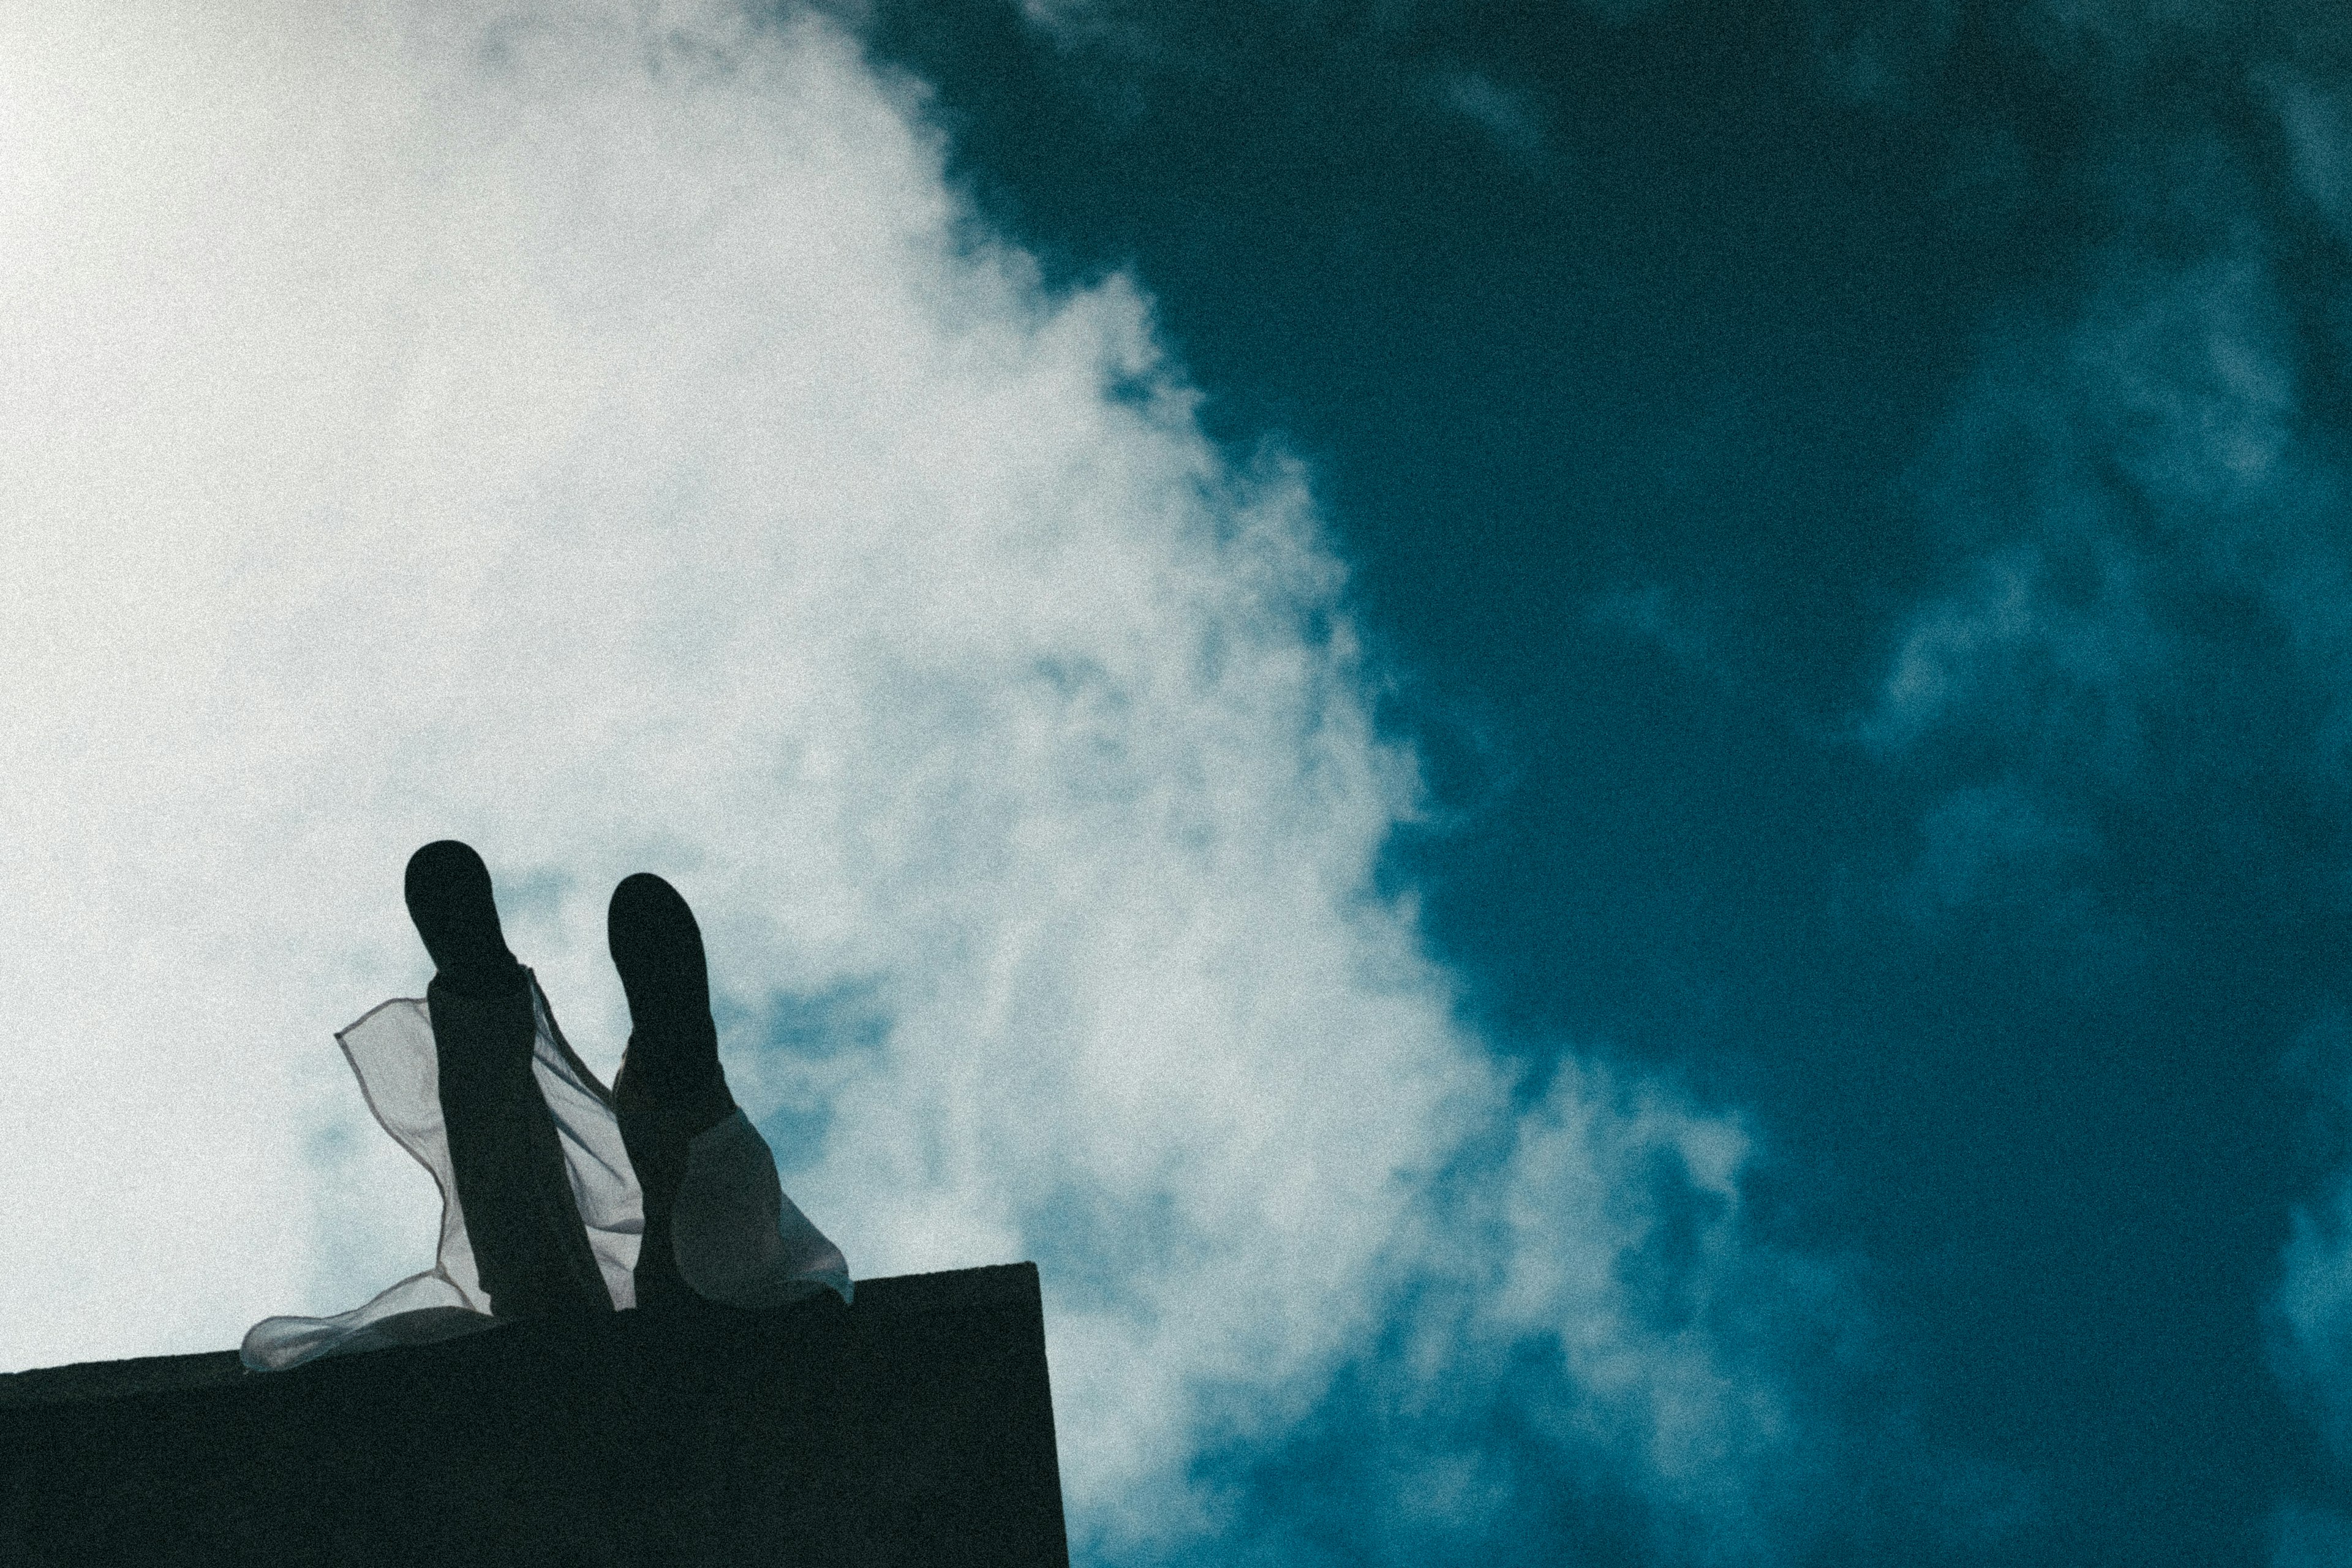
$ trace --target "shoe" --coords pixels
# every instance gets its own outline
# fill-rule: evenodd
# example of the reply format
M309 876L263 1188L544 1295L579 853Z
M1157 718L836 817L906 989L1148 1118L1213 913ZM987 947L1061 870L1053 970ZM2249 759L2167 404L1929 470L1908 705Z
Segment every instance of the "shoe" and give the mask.
M658 876L639 872L616 886L608 910L608 946L629 1003L633 1031L614 1086L614 1103L623 1140L639 1181L644 1203L644 1237L635 1275L637 1304L665 1309L699 1300L677 1272L672 1240L672 1218L692 1141L736 1112L717 1054L716 1033L709 1005L707 963L698 926L682 896Z
M608 1313L614 1309L573 1200L561 1138L531 1069L537 1029L535 984L504 942L488 869L475 851L456 840L425 845L408 862L404 890L411 916L437 970L425 996L435 1040L438 1095L459 1205L492 1316L503 1318Z
M409 913L443 983L450 989L469 994L499 995L522 984L523 970L504 942L488 871L477 851L458 840L438 840L422 847L409 859L404 877L404 897Z

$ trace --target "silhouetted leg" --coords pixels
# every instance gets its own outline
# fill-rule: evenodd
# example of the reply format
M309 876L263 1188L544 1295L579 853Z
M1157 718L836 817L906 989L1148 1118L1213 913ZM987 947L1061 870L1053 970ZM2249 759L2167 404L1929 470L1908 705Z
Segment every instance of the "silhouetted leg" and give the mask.
M426 995L436 1050L439 1096L461 1207L493 1314L502 1318L612 1311L613 1308L575 1205L557 1129L531 1071L535 1029L530 979L504 943L487 867L471 848L456 840L428 843L411 858L404 881L408 909L437 971Z
M685 900L660 877L640 872L620 882L608 910L608 944L631 1008L633 1030L614 1092L620 1131L645 1196L643 1246L634 1277L638 1304L660 1308L698 1300L677 1272L672 1243L672 1216L693 1137L723 1121L736 1110L718 1058L715 1026L709 1005L707 963L698 928Z

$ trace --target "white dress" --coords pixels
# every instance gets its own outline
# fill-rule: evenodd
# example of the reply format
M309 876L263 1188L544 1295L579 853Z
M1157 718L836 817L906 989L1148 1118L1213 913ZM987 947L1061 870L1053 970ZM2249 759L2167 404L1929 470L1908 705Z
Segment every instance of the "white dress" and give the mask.
M432 1174L444 1199L435 1267L400 1281L357 1308L330 1318L275 1316L255 1324L243 1339L240 1360L256 1372L283 1370L320 1357L440 1339L489 1326L488 1294L481 1285L451 1164L439 1100L435 1040L425 1001L398 998L380 1005L337 1035L378 1123ZM680 1276L703 1299L740 1309L782 1306L829 1288L848 1301L854 1290L843 1255L782 1193L770 1147L740 1110L693 1139L674 1213L673 1245ZM610 1095L564 1042L533 976L534 1076L558 1129L573 1196L591 1247L616 1310L635 1308L634 1276L644 1226L641 1191L624 1145Z

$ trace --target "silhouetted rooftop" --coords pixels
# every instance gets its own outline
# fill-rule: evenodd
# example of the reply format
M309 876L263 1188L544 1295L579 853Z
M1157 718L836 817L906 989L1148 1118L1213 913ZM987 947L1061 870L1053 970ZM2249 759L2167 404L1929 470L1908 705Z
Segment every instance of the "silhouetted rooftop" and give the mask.
M782 1311L627 1312L582 1322L520 1321L440 1343L324 1359L281 1373L248 1373L232 1352L72 1365L0 1377L0 1563L307 1563L1066 1564L1036 1268L1026 1264L858 1282L854 1308L828 1293Z

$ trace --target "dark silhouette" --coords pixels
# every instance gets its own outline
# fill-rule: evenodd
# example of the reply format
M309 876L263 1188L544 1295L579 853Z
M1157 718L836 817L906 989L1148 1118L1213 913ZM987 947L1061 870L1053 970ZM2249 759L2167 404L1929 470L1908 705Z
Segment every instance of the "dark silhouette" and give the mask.
M36 1565L356 1564L453 1568L619 1564L674 1568L785 1563L805 1568L1067 1568L1037 1271L1024 1265L860 1282L854 1307L826 1290L793 1306L740 1311L712 1308L514 1321L441 1342L323 1358L282 1373L248 1373L233 1351L0 1374L0 1563Z
M479 855L461 841L441 840L423 846L409 860L404 886L409 913L437 971L426 993L438 1059L440 1100L461 1203L494 1317L608 1313L614 1310L572 1198L560 1135L530 1072L535 1026L533 982L503 939L491 879ZM632 1033L612 1098L621 1133L643 1194L645 1221L635 1279L638 1306L681 1306L692 1296L672 1253L672 1218L693 1140L736 1112L719 1058L701 932L685 899L659 876L638 872L617 885L608 909L608 948L630 1005Z
M273 1316L253 1325L240 1349L247 1367L282 1373L313 1359L440 1341L521 1318L604 1319L641 1305L673 1310L702 1303L737 1311L786 1306L828 1289L848 1303L855 1290L843 1254L782 1192L772 1149L730 1095L719 1059L701 934L684 899L661 878L640 872L616 888L608 913L609 947L630 1003L633 1028L615 1087L608 1089L565 1041L542 987L506 944L488 868L469 846L441 839L411 857L404 879L405 903L436 970L425 998L393 998L336 1033L377 1123L432 1175L445 1200L433 1266L331 1317Z
M406 904L436 971L425 998L387 1001L338 1034L377 1120L452 1195L436 1265L337 1319L272 1318L254 1326L242 1350L0 1375L0 1563L563 1563L890 1564L1067 1568L1037 1279L1031 1265L877 1281L852 1291L845 1258L782 1193L771 1151L731 1100L719 1058L701 933L683 897L649 873L622 881L608 908L608 946L628 997L633 1029L614 1089L606 1092L564 1041L536 979L506 946L488 868L469 847L446 839L420 848L406 868ZM623 1247L643 1205L635 1264Z
M488 869L475 850L457 841L444 839L420 848L408 863L404 888L409 911L437 971L426 992L438 1067L438 1091L456 1179L482 1281L496 1318L609 1312L614 1310L572 1200L559 1131L531 1074L535 1024L531 983L504 942Z
M718 1058L716 1031L709 1003L707 961L698 928L685 900L667 882L651 873L637 873L618 884L608 907L608 948L630 1005L633 1030L614 1090L621 1134L644 1194L645 1228L634 1279L639 1306L674 1306L690 1293L674 1259L671 1222L692 1139L723 1121L736 1110Z
M523 970L504 941L488 870L478 854L460 840L439 840L424 846L410 858L404 875L404 899L411 917L445 986L467 994L497 994L523 984Z

